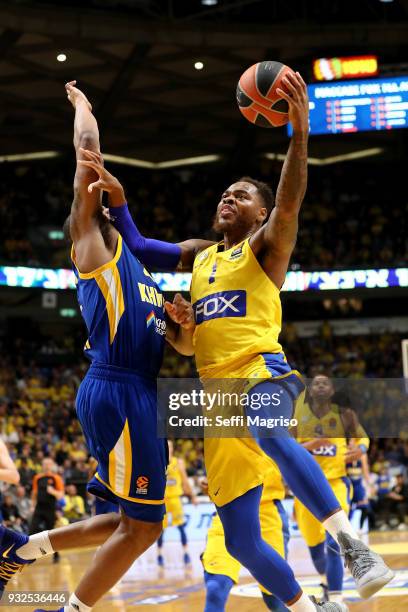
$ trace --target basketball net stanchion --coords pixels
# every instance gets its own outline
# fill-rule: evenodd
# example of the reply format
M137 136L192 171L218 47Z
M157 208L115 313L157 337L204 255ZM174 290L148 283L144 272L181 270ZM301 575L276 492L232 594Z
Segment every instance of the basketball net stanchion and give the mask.
M404 339L401 343L402 353L403 376L404 377L405 385L405 390L408 395L408 339Z

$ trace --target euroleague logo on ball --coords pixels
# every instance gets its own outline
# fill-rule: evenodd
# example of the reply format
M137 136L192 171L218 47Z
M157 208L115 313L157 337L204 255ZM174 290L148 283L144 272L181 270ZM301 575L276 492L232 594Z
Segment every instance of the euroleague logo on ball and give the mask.
M289 67L279 62L273 61L264 61L255 64L250 67L241 75L237 87L236 96L238 105L241 112L247 120L259 126L268 128L282 126L288 123L288 102L278 95L276 90L280 88L287 93L289 93L281 80L289 73L294 73Z

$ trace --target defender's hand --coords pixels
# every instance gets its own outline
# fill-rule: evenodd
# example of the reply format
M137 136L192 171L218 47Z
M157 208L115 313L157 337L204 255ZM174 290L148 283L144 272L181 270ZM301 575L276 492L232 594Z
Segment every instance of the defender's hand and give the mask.
M184 299L181 294L177 293L174 298L172 303L165 301L165 307L166 311L172 320L177 323L186 330L195 328L194 312L191 303Z
M124 195L123 188L119 180L106 170L103 164L103 158L101 153L79 148L80 151L85 158L77 161L77 163L93 169L97 173L99 177L98 181L91 183L88 187L88 192L91 193L94 188L103 190L110 194L115 193L119 193L123 194L122 203L123 204L125 200Z
M81 100L86 103L90 111L92 111L92 106L87 98L83 92L75 86L76 84L76 80L66 83L65 87L68 99L71 103L74 108L76 108L76 104Z
M353 443L349 443L347 449L346 456L345 454L345 459L346 463L353 462L359 460L363 454L364 454L362 449L354 444Z
M309 104L306 84L301 76L299 72L294 73L288 72L282 81L289 93L279 88L276 90L280 97L281 97L287 101L289 106L289 120L291 123L295 133L304 133L308 134L309 130Z

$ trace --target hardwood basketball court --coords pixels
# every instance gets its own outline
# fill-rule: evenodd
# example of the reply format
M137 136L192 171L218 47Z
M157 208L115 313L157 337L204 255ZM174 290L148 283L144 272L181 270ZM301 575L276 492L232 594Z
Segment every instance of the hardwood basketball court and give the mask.
M141 612L150 612L157 609L163 612L199 612L204 609L205 593L199 556L204 543L191 542L190 553L193 560L191 569L184 568L180 544L170 541L164 548L166 566L163 570L156 565L156 552L154 547L138 560L120 582L94 609L100 612L126 612L130 610ZM357 594L353 589L353 580L347 576L345 580L345 591L348 605L353 612L401 612L408 609L408 533L390 532L371 535L370 540L375 550L385 556L388 563L397 571L397 575L389 587L385 588L380 595L368 601L359 600ZM12 590L63 590L72 591L92 558L93 551L88 550L63 553L59 564L53 564L52 558L45 559L24 570L12 584ZM307 593L319 596L320 590L305 546L302 540L296 537L291 539L289 560ZM243 571L239 586L234 588L227 606L227 611L258 612L266 609L250 576ZM1 606L5 610L18 610L15 606ZM26 610L35 609L28 606Z

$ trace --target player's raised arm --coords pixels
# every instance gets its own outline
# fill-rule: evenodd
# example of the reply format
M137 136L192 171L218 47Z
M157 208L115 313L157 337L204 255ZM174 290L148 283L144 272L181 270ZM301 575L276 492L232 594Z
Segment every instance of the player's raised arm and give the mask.
M120 181L105 168L100 154L87 150L83 152L85 160L80 164L97 173L97 180L88 186L90 190L97 189L105 191L109 194L109 217L112 223L122 236L129 249L148 267L164 269L172 271L176 269L191 270L193 265L196 254L214 243L199 239L192 239L176 244L158 240L147 238L141 234L129 210L126 200L125 191Z
M277 286L281 287L284 282L290 258L296 242L298 227L298 216L306 190L307 182L307 149L309 126L308 118L309 114L308 98L306 85L299 73L288 73L283 81L289 93L278 88L277 93L289 103L289 118L293 128L293 134L282 170L276 196L275 206L268 221L257 233L253 238L253 244L254 250L259 252L265 250L266 255L263 262L263 266Z
M87 273L106 263L111 259L114 249L114 236L102 231L103 226L101 200L101 191L97 189L89 189L90 184L96 181L98 177L93 169L82 163L85 159L84 148L100 155L99 132L96 120L93 114L91 105L82 91L75 87L76 82L72 81L65 85L68 98L75 110L74 129L74 145L76 154L77 164L74 181L74 195L69 222L70 235L75 247L76 261L81 271Z

